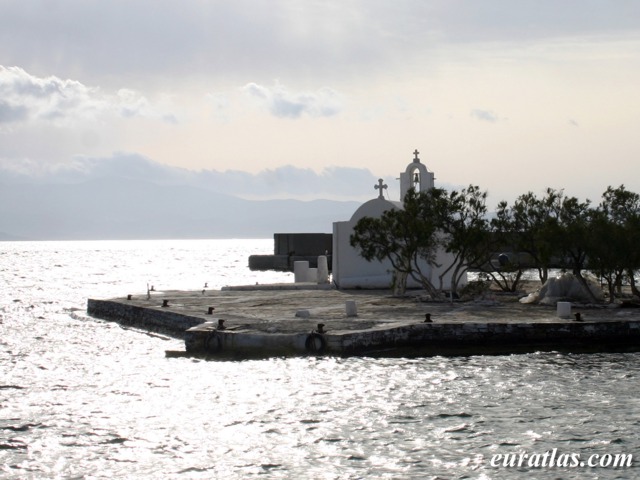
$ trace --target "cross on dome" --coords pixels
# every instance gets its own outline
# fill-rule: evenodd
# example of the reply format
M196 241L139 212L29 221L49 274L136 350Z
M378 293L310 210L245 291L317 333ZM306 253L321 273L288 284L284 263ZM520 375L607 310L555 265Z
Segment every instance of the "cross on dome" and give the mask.
M416 149L413 153L415 157L413 161L417 163L420 163L420 161L418 156L420 152Z
M378 185L375 185L374 187L375 189L380 191L379 194L378 198L383 199L384 199L383 190L388 188L389 187L385 184L384 183L382 178L381 177L378 181Z

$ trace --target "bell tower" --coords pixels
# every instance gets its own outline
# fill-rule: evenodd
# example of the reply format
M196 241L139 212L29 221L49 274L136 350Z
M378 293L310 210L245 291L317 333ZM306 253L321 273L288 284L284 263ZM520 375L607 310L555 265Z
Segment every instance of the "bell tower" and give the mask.
M413 152L414 156L413 160L406 168L405 172L400 174L400 191L401 189L400 201L403 201L405 196L410 189L413 189L417 192L426 191L434 187L434 173L428 171L425 165L420 162L419 156L419 152L417 149Z

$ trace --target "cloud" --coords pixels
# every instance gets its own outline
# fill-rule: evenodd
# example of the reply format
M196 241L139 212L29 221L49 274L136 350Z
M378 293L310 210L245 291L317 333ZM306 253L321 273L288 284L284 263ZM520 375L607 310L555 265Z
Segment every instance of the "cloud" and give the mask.
M119 178L163 185L179 185L195 187L249 199L284 199L288 198L309 199L363 200L377 196L374 186L378 179L368 169L333 166L320 171L288 165L273 169L267 169L254 173L236 170L223 171L209 170L194 171L161 164L139 154L121 152L108 157L75 156L72 162L61 163L0 159L0 180L22 183L76 183L103 178ZM388 193L390 197L399 196L399 190L393 177L384 177L384 181L390 186Z
M78 81L68 79L64 80L54 76L41 78L33 75L18 67L6 67L0 66L0 123L13 124L28 122L43 122L58 125L78 124L88 120L95 120L107 113L125 118L140 117L154 118L169 122L175 122L175 117L156 108L144 97L131 90L122 89L112 95L103 93L98 87L89 87Z
M230 117L230 113L231 101L228 94L224 93L209 93L205 97L211 106L212 110L212 114L215 119L225 122L229 121Z
M328 117L336 115L343 109L343 103L341 97L337 92L329 88L322 88L315 92L290 92L283 86L277 83L272 89L255 83L249 83L241 89L247 96L266 108L269 113L280 118L298 118L305 114L314 117Z
M148 99L133 90L127 89L120 89L114 98L110 99L112 107L123 117L127 118L138 117L142 117L156 119L173 124L178 123L176 117L171 113L166 113L161 111L150 103Z
M292 195L299 198L311 196L329 198L365 197L374 196L375 191L373 187L378 180L368 169L360 168L336 167L328 167L319 172L306 168L300 168L291 165L287 165L274 169L267 169L254 174L248 174L244 172L223 172L219 178L228 181L231 173L246 186L242 188L240 184L233 187L244 191L242 195L247 197L256 196L276 198L285 198Z
M639 29L640 13L635 0L607 0L523 1L491 0L476 2L465 0L399 0L392 3L380 1L334 0L301 3L289 0L236 0L232 2L159 2L155 0L87 0L83 1L61 0L52 8L35 8L29 1L3 2L0 24L0 56L5 63L22 65L32 71L58 72L95 82L93 75L119 81L124 77L140 80L139 89L150 76L162 75L165 82L179 82L184 73L222 76L240 74L235 79L260 74L260 78L272 78L304 71L308 79L326 75L361 75L404 65L413 65L412 60L428 60L441 46L487 42L513 43L553 39L617 35L627 38Z
M0 96L3 100L2 117L5 122L19 122L31 120L40 120L61 123L70 118L84 118L93 117L96 112L105 108L104 100L100 99L97 89L91 89L76 81L68 80L62 80L56 77L39 78L31 75L19 67L7 67L0 66Z
M493 123L498 122L499 118L495 113L489 110L475 109L471 111L471 116L479 120L488 122Z
M8 123L17 122L25 120L28 116L28 110L25 106L21 105L13 105L6 101L0 101L0 123Z

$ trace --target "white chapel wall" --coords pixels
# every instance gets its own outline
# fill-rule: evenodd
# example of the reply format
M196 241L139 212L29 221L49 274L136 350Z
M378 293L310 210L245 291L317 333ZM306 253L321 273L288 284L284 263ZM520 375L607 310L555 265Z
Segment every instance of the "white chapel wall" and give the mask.
M355 224L363 217L379 218L385 211L396 208L403 208L402 202L389 201L384 198L383 191L388 187L379 179L379 184L374 187L380 192L378 198L370 200L359 207L354 213L349 221L334 222L333 231L332 277L336 287L344 289L360 288L367 289L387 289L391 287L393 279L393 268L389 260L369 262L362 257L357 249L350 245L350 240ZM405 195L409 188L417 188L421 191L430 190L434 185L434 174L428 170L418 159L418 153L416 149L414 160L400 176L401 184L401 198ZM437 288L439 284L438 275L453 262L454 256L441 250L436 255L436 263L442 267L432 267L424 261L420 267L423 273ZM419 288L421 285L410 277L407 281L407 288ZM443 280L443 288L448 291L451 281L451 275L447 274ZM466 285L466 276L459 285ZM412 180L418 180L417 184Z

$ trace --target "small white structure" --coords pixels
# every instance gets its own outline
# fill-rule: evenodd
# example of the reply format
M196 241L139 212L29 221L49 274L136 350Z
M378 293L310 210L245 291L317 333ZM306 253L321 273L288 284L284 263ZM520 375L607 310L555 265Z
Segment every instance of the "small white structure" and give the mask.
M571 314L571 306L572 306L571 302L559 302L561 301L557 302L557 316L560 318L570 318Z
M359 255L359 251L350 245L350 237L357 222L364 217L379 218L384 211L392 209L402 209L404 204L400 201L385 200L384 193L387 187L381 178L374 188L379 191L377 198L367 201L356 210L349 221L333 222L333 241L332 274L333 280L338 288L349 289L353 288L374 289L386 289L391 287L394 274L392 264L387 260L369 262ZM409 190L426 191L434 187L434 173L428 171L425 165L420 163L417 149L414 153L414 159L400 175L401 200ZM440 270L429 266L425 262L421 269L437 288ZM445 268L451 264L453 257L445 252L438 252L436 262ZM407 287L413 288L421 286L412 279L407 278ZM447 288L450 284L450 274L444 278L443 287ZM462 284L466 284L466 278L463 278Z
M317 284L325 284L329 283L329 274L327 257L323 255L318 256L317 263Z
M294 282L296 283L307 282L309 278L309 261L294 261Z

